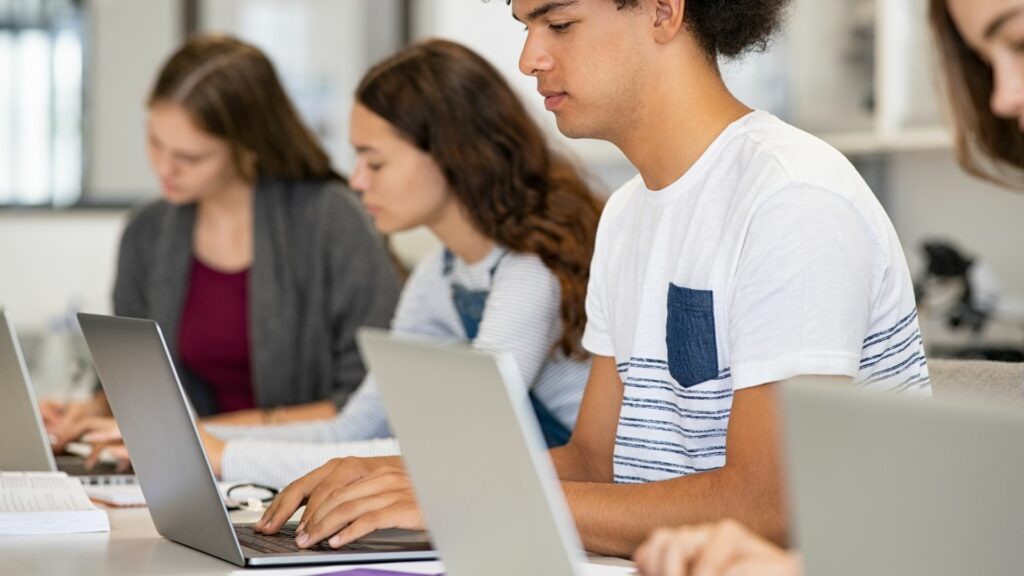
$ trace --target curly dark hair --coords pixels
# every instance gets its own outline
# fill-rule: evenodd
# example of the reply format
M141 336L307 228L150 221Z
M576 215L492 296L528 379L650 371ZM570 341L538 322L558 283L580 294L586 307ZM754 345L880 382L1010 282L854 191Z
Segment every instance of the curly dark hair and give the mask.
M503 246L520 253L536 254L559 281L561 293L560 314L563 332L556 347L568 356L584 357L581 341L586 321L585 297L598 222L602 205L570 162L551 151L542 133L500 73L483 58L464 46L445 40L430 40L412 45L371 68L356 90L356 100L392 125L407 140L433 157L453 192L478 230Z
M792 0L690 0L685 3L684 14L687 27L694 35L707 56L712 59L722 56L730 58L738 57L747 53L767 50L773 36L781 27L786 17L786 9ZM639 7L640 0L613 0L619 9ZM511 0L505 0L509 5Z
M723 56L733 58L752 51L765 51L774 35L781 28L786 16L786 9L792 0L691 0L686 3L684 13L687 25L709 57Z

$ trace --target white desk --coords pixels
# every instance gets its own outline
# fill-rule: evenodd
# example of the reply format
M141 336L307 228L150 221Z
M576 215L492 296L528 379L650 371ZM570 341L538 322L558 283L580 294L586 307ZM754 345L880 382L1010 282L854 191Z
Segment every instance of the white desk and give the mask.
M152 575L219 575L236 574L301 575L322 574L356 567L348 565L333 565L296 569L272 569L264 568L244 570L219 559L174 543L161 537L156 531L147 508L109 509L111 533L38 536L0 536L0 576L113 575L135 576ZM587 567L586 576L619 576L632 573L631 563L620 559L595 557ZM435 574L443 570L437 562L387 563L386 568L417 573ZM234 516L234 521L249 522L259 516Z

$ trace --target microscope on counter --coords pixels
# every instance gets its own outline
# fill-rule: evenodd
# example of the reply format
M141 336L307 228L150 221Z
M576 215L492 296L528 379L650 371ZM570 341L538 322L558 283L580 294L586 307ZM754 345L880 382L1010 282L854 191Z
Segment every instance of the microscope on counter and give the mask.
M923 322L940 320L949 333L967 333L966 339L961 338L954 344L947 343L930 346L929 354L937 357L990 360L1008 362L1024 362L1024 305L1011 303L1000 297L997 279L993 273L975 258L968 256L949 240L930 240L922 244L926 264L922 273L915 281L915 294ZM1004 338L995 344L988 335L995 324L1010 329L1011 339Z

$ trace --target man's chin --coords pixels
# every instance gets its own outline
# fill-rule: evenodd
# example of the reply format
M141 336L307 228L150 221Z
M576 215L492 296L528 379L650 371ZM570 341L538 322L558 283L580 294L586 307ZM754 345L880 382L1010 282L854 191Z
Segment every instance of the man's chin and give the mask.
M580 123L569 118L565 114L556 114L556 124L560 133L567 138L574 139L593 138L591 131Z

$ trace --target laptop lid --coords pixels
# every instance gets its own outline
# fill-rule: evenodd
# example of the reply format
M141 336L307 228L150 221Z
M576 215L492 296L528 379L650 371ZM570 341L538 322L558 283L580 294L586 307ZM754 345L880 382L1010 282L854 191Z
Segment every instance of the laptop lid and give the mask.
M39 411L35 395L13 323L7 311L0 308L0 399L0 439L0 469L18 471L56 471L57 467Z
M177 376L161 331L155 321L79 313L78 319L103 387L119 426L157 531L168 539L239 565L271 565L364 562L436 558L436 553L411 544L408 551L375 552L343 550L306 550L279 554L261 552L241 547L224 505L195 424L191 409Z
M365 328L356 333L361 350L380 389L388 411L390 423L401 442L403 458L411 474L417 498L449 576L520 576L526 574L578 575L584 555L540 431L531 410L528 394L511 357L480 352L467 347L427 343L391 336L387 331Z
M946 576L1019 573L1024 563L1024 496L1024 413L1020 408L1006 409L895 397L855 389L824 385L788 383L782 389L786 443L797 544L805 556L806 573L834 576L876 574Z

